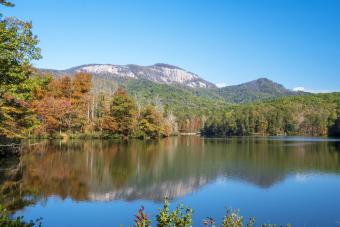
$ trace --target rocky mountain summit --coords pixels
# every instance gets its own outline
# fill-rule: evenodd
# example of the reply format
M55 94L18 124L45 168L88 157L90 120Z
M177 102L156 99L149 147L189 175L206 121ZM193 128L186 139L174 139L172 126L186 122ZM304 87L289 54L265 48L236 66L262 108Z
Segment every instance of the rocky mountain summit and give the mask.
M159 63L149 66L143 66L131 64L127 65L98 64L83 65L64 70L54 70L44 69L41 71L49 72L55 75L63 75L72 74L76 73L83 72L89 73L95 76L104 77L106 78L111 77L112 79L125 78L143 79L152 81L153 82L161 84L176 85L181 85L193 88L217 88L214 84L207 81L201 78L197 75L193 73L183 69L176 66L165 64Z

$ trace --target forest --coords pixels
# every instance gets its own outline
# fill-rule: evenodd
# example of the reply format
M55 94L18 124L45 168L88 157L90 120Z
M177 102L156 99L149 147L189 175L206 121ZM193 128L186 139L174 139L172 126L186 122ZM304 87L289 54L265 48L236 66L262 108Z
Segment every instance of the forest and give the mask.
M53 78L47 75L43 75L32 67L32 61L41 59L41 50L37 47L38 39L32 32L32 24L13 18L4 18L0 15L0 122L0 139L33 137L46 138L53 138L78 135L83 132L94 136L95 132L102 137L116 137L127 138L131 136L141 138L156 138L173 134L176 129L173 114L164 112L162 107L149 104L141 106L134 98L130 97L123 88L117 88L111 95L94 94L92 90L92 79L91 75L81 73L70 77ZM0 1L1 5L11 7L14 5L6 1Z
M340 135L340 93L330 93L326 94L322 94L286 97L256 103L252 103L232 106L221 112L216 114L208 119L202 130L202 134L208 136L225 136L272 135L293 135L316 136L333 136L335 137Z
M1 122L0 134L8 138L21 137L56 138L62 138L66 136L79 136L89 135L96 137L113 137L126 138L130 137L145 138L156 138L166 136L173 134L173 126L174 124L172 116L164 113L162 109L158 109L152 105L140 106L123 88L119 88L109 97L102 95L95 96L91 93L92 81L91 75L80 73L71 78L67 76L56 79L46 76L32 76L17 85L26 87L29 92L22 93L16 92L19 97L6 93L0 106L1 110L0 114Z
M98 91L94 89L95 78L88 74L84 73L54 77L35 69L31 63L41 58L41 50L37 46L39 42L37 38L32 32L32 24L13 18L6 18L0 17L0 138L63 138L68 137L123 138L158 138L188 132L194 133L201 132L205 136L258 135L282 135L339 136L340 118L340 93L312 95L290 96L250 103L232 104L217 99L213 102L204 95L194 96L189 92L176 94L178 90L172 87L161 85L155 85L148 90L149 84L145 81L135 81L129 82L127 87L117 86L110 93ZM155 97L151 100L145 97L150 97L155 89L162 90L163 98L167 98L165 106L161 98ZM4 6L12 6L5 1L0 1ZM144 98L137 95L145 94Z

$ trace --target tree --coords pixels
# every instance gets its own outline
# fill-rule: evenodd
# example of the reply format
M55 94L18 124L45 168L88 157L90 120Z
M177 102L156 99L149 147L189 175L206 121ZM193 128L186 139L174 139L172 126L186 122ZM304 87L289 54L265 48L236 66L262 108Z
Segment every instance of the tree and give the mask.
M14 4L5 0L0 0L0 4L1 4L8 7L13 7L14 5Z
M178 125L176 116L171 112L168 112L166 117L165 134L166 135L170 135L179 133L178 132Z
M26 133L26 129L33 127L31 125L34 121L32 112L27 107L27 102L34 86L33 80L30 80L29 77L32 73L32 69L30 64L31 60L37 60L41 58L40 49L36 47L38 40L32 33L32 24L18 20L14 18L10 18L2 19L0 16L0 137L20 137ZM8 1L2 1L0 3L7 6L12 6Z
M328 133L330 136L339 137L340 137L340 99L337 104L337 107L335 112L334 113L334 120L335 118L334 122L331 122L330 125Z
M139 129L142 133L141 137L153 138L157 138L163 135L164 131L163 124L164 120L159 112L157 112L155 107L150 105L149 105L144 109L142 110L139 123Z
M39 134L47 133L50 135L57 131L70 131L77 132L84 131L85 126L91 125L89 121L90 92L92 85L91 76L87 74L77 74L72 79L67 76L56 79L51 79L47 85L45 84L42 92L38 95L36 95L36 99L32 101L32 109L37 113L39 118L42 123L40 130L38 130Z
M32 33L32 24L18 20L14 18L9 18L0 21L0 94L0 98L3 98L5 94L9 92L15 96L16 95L22 93L24 81L26 81L32 72L31 66L30 64L31 60L37 60L41 58L40 49L36 47L38 40Z
M45 96L44 98L36 102L34 102L33 107L35 111L39 116L39 119L43 122L42 127L38 130L38 134L44 135L46 132L50 135L57 131L61 132L62 131L68 129L67 119L70 113L71 109L71 103L66 99L58 99L52 96Z
M30 127L30 123L33 122L32 115L29 109L24 106L23 103L14 99L9 97L4 97L6 98L0 99L0 137L13 138L17 138L21 137L26 133L28 128Z
M83 73L79 73L74 76L74 77L72 81L72 93L71 98L72 96L71 104L72 102L73 117L72 115L73 121L72 128L76 130L82 129L83 130L86 126L90 124L90 115L91 110L90 105L90 93L92 86L92 76L89 74Z
M113 97L111 101L110 111L109 114L110 116L112 121L116 123L117 127L116 133L123 135L125 138L129 136L132 132L136 125L137 121L137 107L134 100L130 97L124 89L120 88L118 88Z
M239 136L256 134L269 135L277 135L281 134L288 135L299 135L322 136L328 135L335 136L339 135L339 120L340 93L333 93L331 94L324 94L295 97L288 97L267 101L260 103L246 104L231 106L226 109L223 119L219 119L219 114L215 113L208 120L202 130L202 134L211 136L216 135L218 136L241 135Z
M338 118L334 123L334 124L330 126L328 134L331 136L338 137L340 137L340 118Z

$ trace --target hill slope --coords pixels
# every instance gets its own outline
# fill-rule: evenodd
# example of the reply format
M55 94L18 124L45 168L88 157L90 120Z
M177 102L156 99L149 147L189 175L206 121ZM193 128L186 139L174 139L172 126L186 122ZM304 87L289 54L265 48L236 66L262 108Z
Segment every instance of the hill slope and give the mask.
M257 101L266 99L275 98L286 96L290 96L299 94L303 94L300 92L295 92L285 88L285 87L266 78L259 78L259 79L238 85L233 86L229 86L219 89L218 93L226 100L237 103L241 103Z
M79 66L64 70L39 69L43 72L51 74L57 77L64 75L73 75L80 72L85 72L93 75L94 89L95 93L111 93L119 86L125 87L129 93L140 98L144 102L152 101L156 96L160 99L164 105L170 106L175 109L188 110L194 108L214 107L229 103L243 103L257 101L285 96L299 95L303 93L289 90L278 84L268 79L263 78L238 85L219 88L195 74L175 66L164 64L156 64L151 66L127 65L93 64Z

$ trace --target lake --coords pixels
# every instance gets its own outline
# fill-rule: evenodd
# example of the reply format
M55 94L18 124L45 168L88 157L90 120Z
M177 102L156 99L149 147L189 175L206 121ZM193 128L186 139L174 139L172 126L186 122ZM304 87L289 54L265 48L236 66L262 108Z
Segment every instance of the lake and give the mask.
M178 136L155 141L141 141L137 140L125 141L92 140L54 141L25 141L23 148L26 153L19 158L14 158L3 161L0 173L0 185L11 190L2 190L1 198L9 209L16 211L16 215L24 215L27 220L43 217L43 226L113 226L133 226L134 215L143 204L148 215L153 216L157 213L157 208L162 207L163 196L169 196L172 208L180 203L194 208L194 226L202 226L202 220L208 216L214 218L219 223L227 209L239 209L244 218L255 217L258 224L262 223L291 224L295 226L340 226L340 140L332 139L296 137L245 137L223 138L202 138L198 136Z

